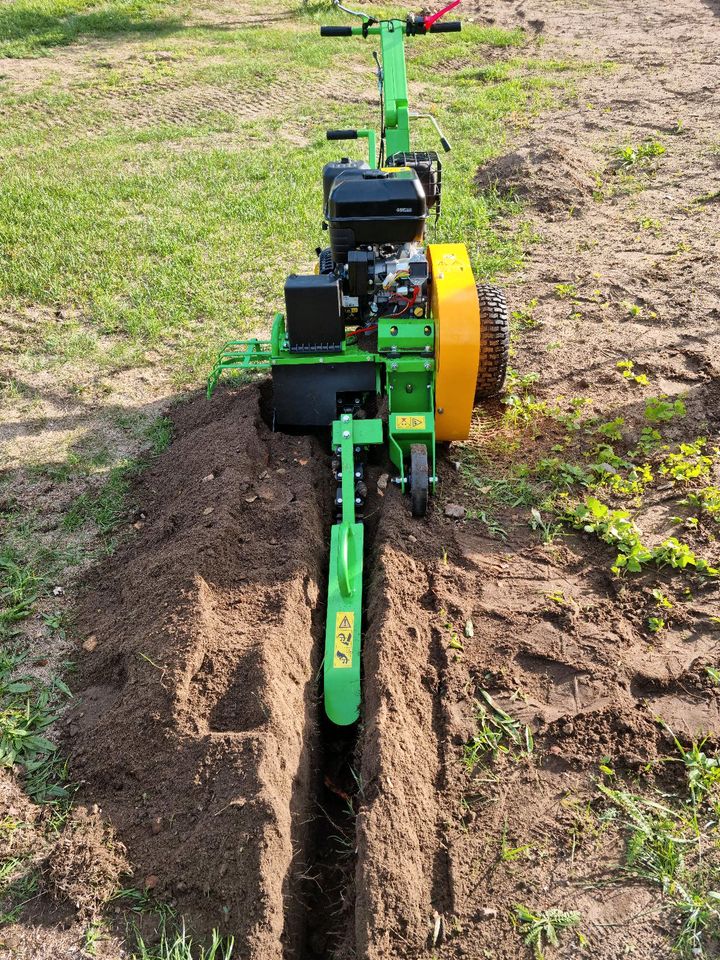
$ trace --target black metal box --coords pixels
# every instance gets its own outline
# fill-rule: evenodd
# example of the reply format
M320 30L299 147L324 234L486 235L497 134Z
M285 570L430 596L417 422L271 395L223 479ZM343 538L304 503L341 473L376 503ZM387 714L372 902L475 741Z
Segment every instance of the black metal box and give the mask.
M344 333L340 281L333 274L299 275L292 274L288 277L285 285L286 325L289 347L292 352L338 352L342 347Z

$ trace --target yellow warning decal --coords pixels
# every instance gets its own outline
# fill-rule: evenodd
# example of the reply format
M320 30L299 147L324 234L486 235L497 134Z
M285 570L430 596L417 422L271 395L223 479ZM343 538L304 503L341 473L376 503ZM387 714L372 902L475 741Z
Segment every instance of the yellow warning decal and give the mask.
M396 430L426 430L426 416L396 416Z
M339 669L352 667L354 635L354 612L350 611L346 612L341 612L336 613L335 636L333 666Z

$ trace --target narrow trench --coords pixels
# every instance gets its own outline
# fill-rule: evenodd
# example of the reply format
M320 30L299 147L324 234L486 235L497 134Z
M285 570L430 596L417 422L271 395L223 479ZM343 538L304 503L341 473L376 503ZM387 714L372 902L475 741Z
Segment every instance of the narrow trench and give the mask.
M297 960L335 960L338 956L354 955L354 883L356 863L356 818L361 795L359 776L360 759L357 755L359 727L341 728L331 724L323 714L320 699L319 720L317 793L314 818L310 826L312 855L304 878L305 910L305 935ZM362 616L362 637L366 636L369 570L375 550L375 537L383 501L377 493L377 479L386 466L367 465L368 496L364 515L365 535L365 568ZM324 617L320 642L324 644Z

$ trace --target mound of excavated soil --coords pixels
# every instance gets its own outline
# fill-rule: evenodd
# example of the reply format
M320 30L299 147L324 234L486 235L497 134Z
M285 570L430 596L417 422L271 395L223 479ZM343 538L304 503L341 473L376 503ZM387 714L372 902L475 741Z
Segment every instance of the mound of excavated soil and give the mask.
M570 145L565 141L554 141L538 136L509 153L493 159L481 166L476 173L475 182L480 190L494 189L503 194L510 194L524 200L542 213L557 213L580 209L592 196L595 184L592 174L593 167L598 162L590 152L579 147Z
M135 492L139 532L95 572L78 610L77 623L85 648L80 651L80 704L69 718L67 744L72 756L72 775L82 783L82 795L97 803L126 845L133 872L131 883L172 901L198 933L217 928L234 934L239 956L267 959L291 956L300 939L293 912L307 848L310 809L315 797L316 682L324 623L318 599L326 558L327 528L333 493L327 455L315 438L272 434L260 416L260 392L254 387L187 404L174 412L175 443L142 478Z

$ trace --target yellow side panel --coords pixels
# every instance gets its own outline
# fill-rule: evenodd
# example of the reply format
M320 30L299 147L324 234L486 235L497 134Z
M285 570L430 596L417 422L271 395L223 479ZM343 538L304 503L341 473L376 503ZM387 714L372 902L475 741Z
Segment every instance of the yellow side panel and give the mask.
M476 287L466 247L462 244L430 244L427 249L432 279L432 312L435 323L436 369L435 422L437 439L441 441L462 440L468 438L474 402L480 355L480 314Z

